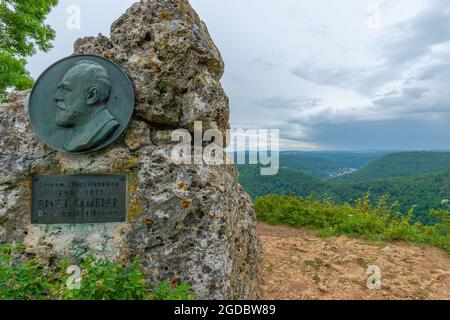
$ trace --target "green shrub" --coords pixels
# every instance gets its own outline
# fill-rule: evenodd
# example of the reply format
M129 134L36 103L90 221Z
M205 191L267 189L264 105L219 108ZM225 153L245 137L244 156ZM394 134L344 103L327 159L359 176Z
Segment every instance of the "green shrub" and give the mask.
M336 204L328 199L323 201L314 200L312 196L305 198L296 196L270 195L256 198L254 206L258 219L271 224L282 224L297 227L308 227L318 231L324 236L335 236L346 235L352 237L361 237L366 239L387 241L394 240L403 240L415 243L434 245L446 249L450 254L450 215L447 210L431 211L437 222L434 226L427 226L420 223L411 223L415 207L412 207L405 218L398 210L398 204L388 205L387 197L381 197L375 205L370 203L370 195L368 194L363 198L356 200L354 205L347 204Z
M185 284L181 284L174 287L166 282L161 284L156 288L154 292L150 294L149 298L152 300L194 300L195 298L189 286Z
M16 264L14 261L24 255L25 247L21 245L15 246L8 244L1 246L0 255L0 299L7 299L21 300L28 299L44 299L49 296L54 292L55 287L52 280L52 274L51 270L41 267L36 260L30 260Z
M69 275L62 273L63 282L58 293L61 298L67 300L143 300L147 298L148 290L146 282L138 260L135 261L129 265L121 265L118 263L96 259L92 256L88 256L81 262L80 267L82 271L81 278L81 285L80 289L71 290L65 285ZM65 260L59 270L67 270L68 264Z
M174 286L165 282L156 287L152 293L142 271L139 259L127 265L119 262L112 262L96 258L92 256L87 256L80 262L80 288L70 289L67 284L69 279L73 279L73 275L65 274L69 265L68 261L63 261L56 266L51 268L40 265L36 259L26 259L25 246L5 244L0 247L0 299L7 300L193 300L194 296L190 287L184 284Z

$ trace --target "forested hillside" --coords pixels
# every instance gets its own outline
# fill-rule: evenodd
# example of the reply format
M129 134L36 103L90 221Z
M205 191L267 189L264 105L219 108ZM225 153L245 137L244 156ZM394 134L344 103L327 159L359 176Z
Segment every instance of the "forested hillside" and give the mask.
M240 175L240 181L246 190L253 198L269 194L288 194L304 196L304 197L310 195L312 191L325 192L331 185L326 181L315 177L305 172L299 170L288 168L281 168L276 176L264 176L260 175L260 166L242 165L238 167Z
M338 178L336 179L350 181L377 180L385 178L399 177L414 176L450 170L450 152L405 152L386 155L381 158L376 160L365 167L353 173Z
M450 196L450 153L418 153L401 153L384 156L358 171L347 176L333 179L321 179L301 170L288 167L281 167L277 176L261 176L258 166L243 165L238 166L241 183L253 198L269 194L277 194L298 195L304 197L313 194L316 199L328 199L339 204L348 202L352 203L370 192L370 198L374 203L382 198L390 204L396 204L400 212L405 215L414 207L413 221L419 221L426 224L434 224L434 218L429 215L430 209L447 209ZM305 155L301 155L300 159L305 159ZM295 159L291 155L289 159ZM358 163L359 159L353 163Z

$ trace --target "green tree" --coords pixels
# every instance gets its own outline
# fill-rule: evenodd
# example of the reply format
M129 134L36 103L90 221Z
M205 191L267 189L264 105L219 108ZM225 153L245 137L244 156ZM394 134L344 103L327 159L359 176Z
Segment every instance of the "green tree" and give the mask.
M45 19L53 7L57 5L58 0L0 0L0 101L4 100L8 88L19 90L23 90L31 87L34 82L25 68L26 60L24 58L35 54L37 49L47 52L52 46L51 42L55 36L55 32L50 26L45 24Z

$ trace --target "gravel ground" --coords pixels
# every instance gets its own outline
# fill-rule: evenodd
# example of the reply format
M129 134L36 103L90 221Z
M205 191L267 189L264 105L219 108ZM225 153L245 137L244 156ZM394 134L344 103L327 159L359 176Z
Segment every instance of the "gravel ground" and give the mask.
M263 243L263 263L262 270L264 299L299 300L320 300L335 299L339 300L362 299L439 299L450 300L450 255L443 250L429 246L417 246L403 242L373 242L345 237L335 237L324 239L309 230L280 226L272 226L258 222L258 231ZM367 280L370 275L367 271L370 266L378 266L381 273L381 289L368 289Z

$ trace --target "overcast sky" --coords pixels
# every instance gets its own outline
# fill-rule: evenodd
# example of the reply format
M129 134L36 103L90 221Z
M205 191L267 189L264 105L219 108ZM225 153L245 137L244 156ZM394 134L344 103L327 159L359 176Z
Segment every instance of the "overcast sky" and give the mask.
M222 81L231 102L232 126L246 128L279 128L284 149L308 150L366 150L370 149L403 150L450 149L450 1L446 0L281 0L190 0L193 6L207 24L212 37L221 51L226 64L226 71ZM60 4L47 19L57 32L54 49L50 53L37 55L31 58L28 67L35 78L54 61L71 54L74 40L81 36L102 34L109 35L110 24L135 1L129 0L60 0ZM81 29L67 29L68 8L77 4L81 10Z

